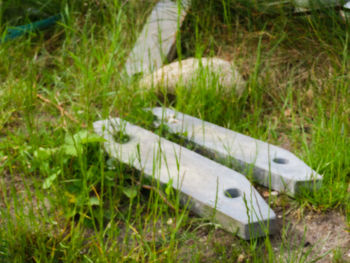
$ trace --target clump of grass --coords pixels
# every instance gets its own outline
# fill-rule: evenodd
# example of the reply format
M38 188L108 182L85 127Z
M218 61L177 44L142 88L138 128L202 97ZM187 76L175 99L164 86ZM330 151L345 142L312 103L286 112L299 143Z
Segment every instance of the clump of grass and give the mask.
M205 261L241 259L255 262L268 261L276 254L269 238L244 242L217 229L215 225L192 216L184 209L180 209L176 192L164 196L178 209L174 210L159 196L166 191L144 179L141 174L105 156L101 141L83 143L81 148L74 142L67 145L67 140L85 129L91 131L93 121L103 118L120 116L149 129L153 129L154 118L141 110L146 107L172 106L181 111L246 134L285 147L294 152L325 177L323 187L315 192L306 192L294 201L300 206L319 211L340 210L349 218L349 182L350 114L348 28L334 11L326 10L303 17L290 15L288 6L267 15L265 9L245 1L194 1L178 39L179 58L210 56L216 55L234 61L247 81L246 91L240 99L233 94L223 96L214 79L209 85L199 77L189 91L188 87L178 87L176 97L140 92L136 80L127 78L123 73L123 62L155 1L122 1L28 2L28 6L37 5L42 17L60 12L64 15L64 21L50 30L33 35L27 35L16 41L0 44L0 168L1 174L0 195L0 259L20 262L133 261ZM32 20L25 11L16 9L19 2L4 1L0 14L1 28ZM304 251L290 248L290 259L297 259ZM289 250L287 241L277 248ZM52 103L48 103L38 98L38 93ZM142 188L144 184L152 186L148 189ZM44 205L48 197L50 206Z

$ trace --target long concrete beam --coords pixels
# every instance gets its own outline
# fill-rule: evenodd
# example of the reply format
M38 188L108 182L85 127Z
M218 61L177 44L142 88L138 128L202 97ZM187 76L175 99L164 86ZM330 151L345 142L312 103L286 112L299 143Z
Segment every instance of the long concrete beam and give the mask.
M153 113L158 119L158 125L161 121L169 127L170 131L192 142L214 154L216 159L221 160L230 160L233 165L243 170L247 168L252 168L253 176L258 183L278 191L283 191L292 196L306 188L320 187L322 177L292 153L284 149L253 138L196 118L167 108L153 108Z
M190 6L190 0L175 1L167 0L160 0L156 5L152 11L127 60L125 66L126 71L130 76L139 73L148 74L161 67L165 61L172 52L175 46L176 39L176 35L184 20L188 9Z
M160 137L149 131L116 118L116 119L99 121L94 123L95 132L106 139L104 146L109 155L143 172L147 177L158 179L162 185L171 182L173 187L181 192L184 202L189 202L190 209L199 215L212 219L225 229L245 239L263 236L274 232L276 216L260 195L243 175L187 149ZM131 139L124 143L117 143L115 136L121 132Z

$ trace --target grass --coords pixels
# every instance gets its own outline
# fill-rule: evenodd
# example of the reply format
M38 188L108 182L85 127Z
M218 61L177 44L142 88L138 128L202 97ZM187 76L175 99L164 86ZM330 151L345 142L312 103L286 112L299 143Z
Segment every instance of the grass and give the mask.
M37 0L27 4L37 9L35 17L43 18L61 11L65 18L58 26L47 31L26 36L0 45L0 262L40 262L193 261L224 262L249 261L310 262L314 256L312 246L304 249L302 243L295 250L289 240L288 223L283 224L281 232L282 241L277 251L272 248L270 237L245 242L221 230L207 220L198 218L179 206L177 193L142 177L137 171L116 162L105 155L99 140L92 135L92 122L111 116L120 116L149 127L152 119L140 109L157 105L171 106L183 112L289 149L324 176L324 184L319 191L306 193L294 199L286 197L273 204L298 213L339 211L350 220L349 191L350 159L350 127L349 28L332 9L313 13L309 16L293 16L288 13L288 7L268 14L261 12L261 7L238 0L203 1L195 0L178 38L178 53L180 58L210 56L233 59L248 83L243 96L239 99L233 94L223 96L214 85L209 87L199 78L190 91L180 86L175 97L158 96L151 91L146 94L141 93L135 80L126 78L122 70L127 55L155 1L51 1L42 9L44 1ZM20 1L4 1L0 8L0 28L2 33L6 26L21 24L30 20L26 10L18 8ZM332 259L341 263L342 251L336 250ZM174 210L165 202L162 196L172 205Z

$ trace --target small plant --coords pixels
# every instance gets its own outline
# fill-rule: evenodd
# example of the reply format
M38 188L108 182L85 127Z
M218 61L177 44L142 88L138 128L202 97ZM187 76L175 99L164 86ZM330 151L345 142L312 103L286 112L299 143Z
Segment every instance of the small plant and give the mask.
M82 1L4 0L0 5L0 32L13 25L18 25L60 13L65 18L55 28L0 45L0 262L166 262L184 261L230 262L234 261L265 262L271 261L288 262L317 260L314 245L304 248L303 237L292 241L290 228L312 210L316 217L335 213L347 217L348 225L335 224L333 228L349 229L350 211L349 199L350 165L350 128L349 27L333 9L311 12L308 16L290 15L291 0L281 8L275 1L217 0L192 0L192 6L177 36L178 59L209 57L215 56L234 61L247 83L246 90L239 99L234 93L225 94L214 76L208 78L204 69L189 87L176 87L176 96L160 95L139 89L137 76L133 80L123 74L124 63L155 1ZM179 197L170 184L159 186L127 166L107 157L103 149L104 140L88 130L94 121L118 116L205 155L205 151L168 133L166 126L155 128L153 115L143 109L155 106L172 107L182 112L290 150L323 176L323 184L319 190L305 193L292 199L286 197L270 198L281 219L282 242L277 237L245 242L203 220L188 213L186 206L179 209ZM132 134L125 134L123 127L116 127L114 140L124 143L133 139ZM341 251L332 248L334 261L341 261ZM253 167L247 167L244 171L249 175ZM232 164L232 160L222 160L226 164ZM268 190L261 188L262 194ZM46 99L39 99L38 94Z
M130 136L125 133L125 132L118 131L113 134L113 136L114 140L118 143L122 144L126 143L130 141Z

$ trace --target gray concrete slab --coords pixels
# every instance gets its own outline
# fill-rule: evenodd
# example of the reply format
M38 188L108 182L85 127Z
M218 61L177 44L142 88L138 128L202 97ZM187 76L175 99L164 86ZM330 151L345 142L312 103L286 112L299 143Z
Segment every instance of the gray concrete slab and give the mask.
M154 108L153 113L168 126L171 132L176 133L190 141L204 148L215 155L215 159L226 160L231 159L233 165L242 168L251 167L254 177L260 184L278 191L283 191L292 196L303 189L317 187L321 184L322 177L292 153L284 149L253 138L193 117L170 109Z
M294 3L296 7L300 8L304 8L308 9L313 8L318 8L334 6L339 6L343 4L345 2L341 0L294 0Z
M131 75L142 72L146 74L150 73L162 66L164 61L172 50L176 40L176 34L184 19L187 11L190 5L190 0L182 0L180 5L179 3L169 0L160 0L156 5L151 13L126 62L125 68L128 75Z
M173 187L181 191L183 203L189 201L189 207L197 214L208 218L218 223L225 229L245 239L262 236L274 232L276 216L263 199L246 178L242 175L226 167L165 139L149 131L116 118L116 119L99 121L94 123L95 132L106 139L104 146L109 155L141 171L147 176L158 179L162 184L168 184L171 179ZM117 143L113 135L121 131L128 135L130 139L127 143Z

